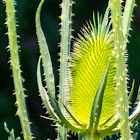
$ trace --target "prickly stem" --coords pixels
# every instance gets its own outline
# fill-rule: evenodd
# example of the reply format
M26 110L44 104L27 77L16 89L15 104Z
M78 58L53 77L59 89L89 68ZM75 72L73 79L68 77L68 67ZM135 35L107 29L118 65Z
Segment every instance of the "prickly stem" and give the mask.
M9 42L10 58L11 56L10 64L12 68L13 77L15 90L16 100L17 109L17 113L16 113L19 117L21 124L23 134L24 138L24 140L32 140L32 138L33 138L30 130L30 126L26 109L25 100L24 88L23 88L21 72L20 68L19 57L18 50L19 52L19 47L17 41L16 24L15 13L15 9L14 5L15 1L13 0L5 0L6 7L7 23L6 21L8 28L8 34Z
M72 12L72 7L73 3L72 0L62 0L62 4L61 5L62 9L62 13L60 17L61 21L61 28L60 32L61 36L60 51L60 83L59 81L60 85L59 91L60 95L61 102L62 101L65 105L65 98L64 100L65 95L64 90L64 84L67 78L67 71L68 63L70 55L71 38L71 26L72 20L71 22ZM59 127L58 130L58 135L57 139L60 140L60 139L62 140L66 140L67 138L67 130L63 127ZM62 111L63 111L63 115L65 113L62 109L63 108L61 104L60 103L60 107Z
M122 23L122 16L121 1L117 0L110 0L111 15L112 19L113 27L114 45L115 56L116 66L116 92L118 93L119 99L119 107L120 121L121 139L124 140L130 140L131 136L130 133L130 129L128 117L129 113L128 107L128 103L127 86L126 66L125 57L125 48L127 47L123 45L125 45L123 41Z
M91 135L85 135L84 137L83 135L83 140L103 140L103 139L98 137L94 137Z

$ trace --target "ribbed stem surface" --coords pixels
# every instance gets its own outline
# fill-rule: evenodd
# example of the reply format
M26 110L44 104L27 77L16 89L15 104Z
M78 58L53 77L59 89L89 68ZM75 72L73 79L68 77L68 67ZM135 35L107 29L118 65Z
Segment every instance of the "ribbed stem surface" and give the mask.
M70 51L71 39L71 18L72 12L71 14L72 8L72 0L62 0L62 5L61 3L62 9L62 15L60 17L61 21L62 19L61 26L61 37L60 50L61 48L60 55L60 78L59 93L61 101L65 104L65 94L64 87L67 77L67 70L69 58ZM58 135L57 139L60 140L67 140L67 130L63 127L59 127L58 130ZM65 114L65 111L61 108L63 108L61 103L60 106L61 111L62 109L63 114Z
M15 9L14 5L15 1L13 0L6 0L6 7L7 21L8 31L9 43L10 57L11 57L10 64L12 68L13 77L15 90L16 99L17 111L17 115L18 115L20 120L23 133L24 139L25 140L31 140L32 138L32 134L31 134L29 122L27 114L25 102L25 98L24 89L23 89L21 73L19 59L18 51L19 47L17 43L16 25L15 13Z
M128 117L129 113L128 107L128 103L127 86L126 73L127 71L126 66L125 55L125 51L126 47L123 43L123 39L122 24L122 20L121 1L117 0L111 0L110 3L112 20L113 24L113 28L114 44L114 52L116 64L115 63L116 69L116 90L118 94L119 98L119 108L120 120L121 138L123 140L130 140L130 129Z

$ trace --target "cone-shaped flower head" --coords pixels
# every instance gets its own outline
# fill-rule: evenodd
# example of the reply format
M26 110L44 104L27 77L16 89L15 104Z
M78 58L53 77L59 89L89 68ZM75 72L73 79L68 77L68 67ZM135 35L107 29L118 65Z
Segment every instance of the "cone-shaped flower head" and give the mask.
M40 58L39 60L37 73L38 83L40 94L44 104L46 108L53 120L69 129L70 130L76 133L79 131L85 136L90 135L94 135L94 137L104 137L108 135L112 134L112 130L118 125L118 116L116 121L116 117L118 114L117 104L118 102L118 96L115 90L116 85L115 80L116 69L115 68L115 60L113 52L113 39L112 35L111 24L108 20L109 9L107 8L106 12L103 19L98 16L97 24L95 20L95 16L93 14L93 24L90 22L81 30L81 34L79 34L79 38L75 41L73 51L71 54L71 60L69 64L66 82L64 88L66 104L64 105L60 98L59 104L63 104L64 110L60 110L59 105L55 98L54 92L51 93L51 86L47 85L48 91L48 95L42 85L40 66ZM50 62L48 49L46 49L47 59L47 64ZM37 27L39 33L42 33L42 28L41 30L39 23ZM43 34L40 38L41 46L44 47L41 43L43 42L42 38L44 38ZM53 80L49 80L47 76L47 82L51 84ZM50 69L45 65L44 66L50 73ZM45 57L42 54L42 61ZM37 13L39 16L40 8Z
M106 86L105 88L103 100L101 113L100 117L99 126L103 123L113 115L117 113L117 106L118 96L116 95L115 88L115 79L114 81L115 75L115 60L112 53L113 50L112 33L110 30L110 24L108 21L107 11L102 22L101 18L100 20L98 14L98 20L97 27L94 16L93 17L94 25L91 23L82 29L82 35L79 35L79 39L77 39L74 45L74 47L72 55L72 68L70 68L71 73L70 71L71 76L68 78L71 79L70 84L70 92L68 95L68 107L70 111L75 117L78 120L83 123L88 125L90 120L91 111L93 102L94 102L95 96L97 91L103 75L109 61L110 61L110 65L108 75ZM114 120L110 121L108 125Z
M55 97L55 85L54 78L50 56L47 44L45 41L45 37L41 28L40 19L40 15L41 7L44 1L42 0L38 8L36 16L36 24L37 32L39 43L41 50L41 56L38 63L37 74L38 85L41 97L44 104L51 118L46 117L44 118L50 119L76 133L78 132L81 138L80 132L85 139L99 139L116 133L120 131L121 123L119 114L121 114L118 110L120 104L117 93L117 89L118 83L116 85L116 80L117 78L115 53L113 34L111 26L111 20L108 19L109 9L107 8L103 19L98 16L97 22L95 21L95 17L93 14L93 24L90 22L82 29L77 40L75 41L72 53L71 54L71 60L68 64L67 77L65 80L66 84L60 87L64 89L66 104L63 103L60 98L58 103ZM41 63L41 57L42 59L48 93L46 91L42 84L40 65ZM133 125L139 118L139 109L137 107L135 112L128 118ZM133 88L132 88L129 100L130 102L133 91ZM62 108L60 109L59 103ZM61 71L60 74L64 74ZM134 87L134 84L131 86Z

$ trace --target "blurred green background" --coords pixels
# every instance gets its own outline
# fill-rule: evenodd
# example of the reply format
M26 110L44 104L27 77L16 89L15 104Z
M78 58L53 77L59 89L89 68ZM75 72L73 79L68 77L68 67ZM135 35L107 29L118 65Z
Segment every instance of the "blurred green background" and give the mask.
M29 96L26 100L30 121L32 122L31 128L33 133L37 140L45 140L50 137L52 140L56 138L55 127L49 125L54 123L44 119L39 116L41 115L45 115L46 110L42 108L42 101L38 95L38 91L36 79L36 68L39 55L39 51L36 34L35 25L35 13L40 0L16 0L17 4L16 8L17 12L16 14L18 26L17 31L21 38L19 39L21 48L20 57L21 68L23 72L22 76L25 78L24 87L27 89L26 94ZM14 128L16 136L21 136L21 130L19 120L17 116L15 116L16 111L15 100L15 96L12 95L14 87L13 86L12 73L9 69L9 64L7 63L9 59L9 52L7 52L6 47L8 44L7 36L4 34L8 31L4 24L6 18L5 13L5 7L1 0L0 2L0 140L7 140L7 135L3 127L3 123L7 122L9 129ZM59 25L60 21L58 17L61 13L61 9L58 7L62 0L47 0L44 4L42 9L41 16L42 27L46 37L49 47L52 59L54 71L56 79L56 85L58 85L58 73L57 69L59 68L58 57L57 53L59 52L58 43L60 42L60 38L58 30L61 29ZM140 1L136 0L138 7L135 8L133 21L131 27L134 29L131 32L130 42L128 45L128 53L129 55L128 64L130 79L129 85L131 85L133 79L135 79L135 94L133 100L134 103L137 91L140 81L140 33ZM76 4L73 8L73 13L76 15L73 18L73 30L74 28L73 36L76 37L80 29L87 21L92 20L92 14L94 10L96 14L98 10L102 15L107 7L108 0L75 0ZM73 140L77 137L71 137L69 139Z

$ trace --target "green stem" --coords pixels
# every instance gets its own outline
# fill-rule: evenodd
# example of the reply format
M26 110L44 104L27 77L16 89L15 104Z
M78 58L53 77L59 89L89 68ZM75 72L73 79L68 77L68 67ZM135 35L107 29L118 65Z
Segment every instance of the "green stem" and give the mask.
M19 56L18 51L19 47L17 43L16 25L15 13L15 9L14 5L15 1L13 0L6 0L6 10L7 18L8 34L7 32L9 39L9 46L8 46L10 51L11 61L10 59L10 64L12 68L13 77L15 90L16 100L17 109L17 113L16 113L19 117L21 124L22 129L24 138L26 140L31 140L32 138L32 134L31 134L29 122L26 109L25 100L26 95L24 93L24 89L22 83L21 71L20 69Z
M123 41L122 24L122 20L121 15L122 17L121 5L121 1L119 0L110 0L111 12L112 19L113 25L114 47L115 56L116 66L116 92L118 93L119 99L119 108L120 120L120 124L121 134L122 140L130 140L130 129L128 117L129 113L128 106L128 101L127 88L126 71L127 73L125 58L125 51L126 45L125 47Z
M98 137L94 137L91 135L88 135L84 136L83 140L103 140L103 139Z
M68 63L70 56L71 37L71 20L72 12L71 14L72 10L72 0L62 0L62 5L61 3L62 9L62 15L60 17L61 21L62 19L61 26L61 38L60 49L61 47L60 56L60 72L59 93L61 101L65 104L66 103L65 100L65 94L64 89L65 83L67 79L67 71ZM66 140L67 138L67 130L63 127L59 127L58 130L58 135L57 139L60 140ZM64 114L65 114L65 110L64 112L62 104L60 104L60 108L63 113Z

